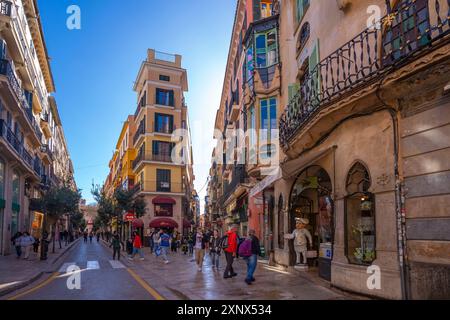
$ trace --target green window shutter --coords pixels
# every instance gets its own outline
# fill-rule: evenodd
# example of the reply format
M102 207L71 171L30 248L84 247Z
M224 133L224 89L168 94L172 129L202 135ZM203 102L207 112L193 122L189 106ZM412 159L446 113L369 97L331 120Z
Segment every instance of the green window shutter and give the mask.
M301 21L302 18L304 13L303 9L303 0L296 0L297 13L296 11L297 22Z
M16 203L12 203L12 211L16 212L20 212L20 205Z
M259 0L253 0L253 17L254 21L256 21L261 19L261 1Z
M288 87L288 101L290 102L299 91L300 89L300 83L293 83L295 84L290 84Z
M0 209L4 209L6 204L6 201L4 199L0 199Z
M318 65L320 61L320 56L319 58L320 53L319 40L317 39L313 49L309 58L309 68L311 75L311 86L313 98L312 102L315 104L319 103L318 99L320 92L320 87L321 87L320 83L321 79L320 78L320 71L319 69L315 69L317 65Z

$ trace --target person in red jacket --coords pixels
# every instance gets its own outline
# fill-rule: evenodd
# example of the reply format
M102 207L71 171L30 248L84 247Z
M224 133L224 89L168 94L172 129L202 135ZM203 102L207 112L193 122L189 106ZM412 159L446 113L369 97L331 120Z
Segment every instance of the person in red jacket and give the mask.
M226 267L224 273L224 277L225 279L230 278L237 276L237 273L234 272L233 267L234 258L236 257L238 246L237 226L236 225L232 225L229 229L229 230L226 234L227 239L224 239L224 242L228 245L223 249L225 254L226 262Z
M142 249L142 242L140 237L136 231L134 232L133 233L134 238L133 243L133 252L131 256L130 258L129 256L129 260L133 260L135 255L136 255L138 252L140 256L140 260L144 260L144 257Z

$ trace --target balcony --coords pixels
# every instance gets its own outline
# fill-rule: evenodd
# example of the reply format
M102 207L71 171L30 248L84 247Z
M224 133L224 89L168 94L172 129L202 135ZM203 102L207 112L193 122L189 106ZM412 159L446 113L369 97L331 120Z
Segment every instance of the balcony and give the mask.
M10 147L15 151L17 156L27 165L29 170L33 170L33 159L29 152L25 149L23 145L15 135L12 130L8 127L4 121L0 119L0 139L4 140L9 147Z
M421 8L416 4L402 8L384 17L381 22L382 28L367 29L352 39L323 60L308 74L300 85L299 91L292 99L280 119L280 144L286 149L288 145L302 128L319 112L339 100L344 96L352 93L380 79L388 73L411 62L419 54L432 50L439 44L449 40L450 26L449 14L450 8L447 0L437 0L433 2L426 2L425 7Z
M133 139L133 144L136 145L140 137L145 134L145 125L142 121L141 123L136 131L134 136Z
M248 178L246 170L245 165L235 165L233 168L231 181L229 184L225 185L223 199L225 202L237 188L240 184L243 184L248 182Z
M136 158L133 162L132 164L135 171L137 167L143 162L156 162L171 163L175 163L172 159L172 155L170 154L163 153L155 154L149 154L139 153Z
M183 183L177 183L161 181L151 180L145 180L144 182L140 182L135 185L131 190L135 195L141 192L152 193L176 193L180 194L185 192L185 189Z
M49 139L50 139L52 135L49 123L49 116L48 112L45 112L41 114L40 123L42 130L43 131L46 138Z
M236 122L239 118L240 112L240 108L238 104L233 104L231 109L230 112L230 119L232 122Z
M18 102L26 123L30 126L30 129L34 132L36 140L36 144L40 144L42 138L42 134L38 125L34 117L32 110L27 101L24 91L21 87L19 82L15 75L10 61L3 59L0 62L0 75L5 76L6 80L6 85L9 89L12 94L13 98L10 102L12 104Z

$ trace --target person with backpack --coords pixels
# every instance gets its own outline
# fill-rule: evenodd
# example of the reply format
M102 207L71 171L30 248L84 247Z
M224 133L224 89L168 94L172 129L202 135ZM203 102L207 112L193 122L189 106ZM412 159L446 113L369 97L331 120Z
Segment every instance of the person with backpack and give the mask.
M222 240L222 247L224 251L227 264L224 273L224 279L232 278L238 275L234 272L233 267L234 258L235 258L237 254L238 245L237 226L235 225L230 226L228 231Z
M221 245L220 247L221 242L221 238L219 237L219 233L217 229L215 229L213 233L213 235L210 239L210 251L212 267L214 271L214 268L219 271L219 262L221 251Z
M255 234L255 230L251 229L249 232L249 236L243 241L239 247L239 256L243 258L247 264L247 275L245 281L250 286L255 280L254 276L253 276L257 266L257 257L261 254L260 249L260 244L258 239Z

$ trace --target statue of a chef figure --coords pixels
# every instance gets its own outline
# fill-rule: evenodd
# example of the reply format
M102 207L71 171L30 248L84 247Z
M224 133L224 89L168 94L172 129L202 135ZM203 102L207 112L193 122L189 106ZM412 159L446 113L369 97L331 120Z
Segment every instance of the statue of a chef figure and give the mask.
M307 248L308 241L311 247L312 245L312 237L310 233L306 228L309 223L309 219L300 218L296 218L296 229L290 234L285 235L285 239L294 239L294 249L296 253L297 260L297 264L301 264L306 265L307 263L307 254L308 246ZM300 256L303 257L302 261Z

